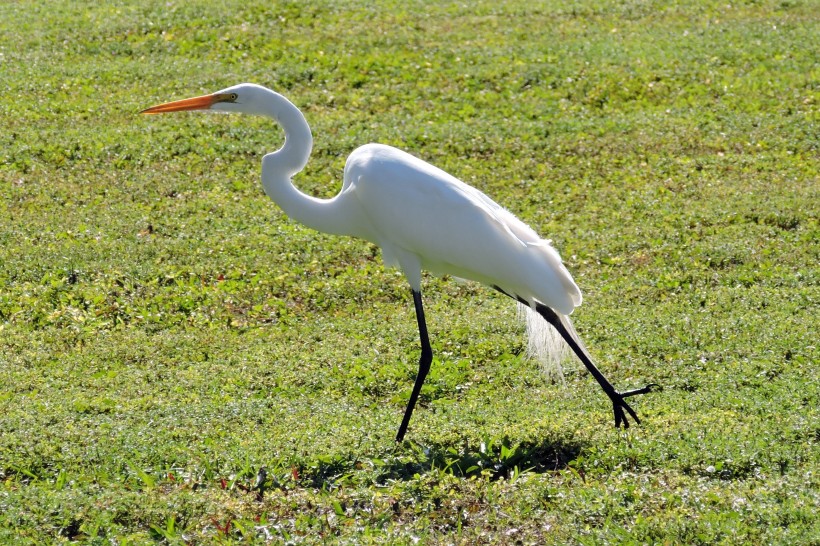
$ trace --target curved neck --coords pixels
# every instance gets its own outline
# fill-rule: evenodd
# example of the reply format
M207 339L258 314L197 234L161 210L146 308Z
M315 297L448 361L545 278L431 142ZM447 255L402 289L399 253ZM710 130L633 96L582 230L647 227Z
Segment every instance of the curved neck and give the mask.
M283 127L285 134L285 142L282 148L265 156L265 161L275 167L278 172L289 178L302 170L307 163L311 153L313 140L310 128L304 116L299 109L283 96L271 91L271 100L267 104L266 115L276 120ZM264 178L262 184L266 184Z
M303 169L307 163L312 149L312 135L306 120L300 110L282 95L271 91L271 100L266 103L266 110L263 114L276 120L285 131L285 142L282 148L264 156L262 163L262 183L266 194L281 207L288 216L309 227L324 232L338 234L348 234L349 230L338 197L331 199L320 199L304 194L293 185L291 178Z

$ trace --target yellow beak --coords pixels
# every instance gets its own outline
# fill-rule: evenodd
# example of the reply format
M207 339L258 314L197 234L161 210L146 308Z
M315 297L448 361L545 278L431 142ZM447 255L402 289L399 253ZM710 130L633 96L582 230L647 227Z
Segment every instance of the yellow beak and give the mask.
M205 110L210 109L213 104L218 100L218 94L210 94L156 105L139 112L142 114L155 114L171 112L197 110Z

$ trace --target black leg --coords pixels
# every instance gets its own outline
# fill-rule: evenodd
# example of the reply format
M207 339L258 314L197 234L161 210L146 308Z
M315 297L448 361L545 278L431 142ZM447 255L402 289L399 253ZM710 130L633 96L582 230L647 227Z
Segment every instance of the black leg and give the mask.
M402 442L408 426L414 408L422 386L429 371L433 355L429 340L423 308L421 293L413 290L413 296L419 330L421 345L421 353L419 361L419 371L401 424L396 437L396 442Z
M624 401L627 397L650 392L659 385L651 384L639 389L623 392L616 391L612 385L593 363L589 355L576 341L561 321L555 311L545 305L536 303L536 311L555 328L592 375L612 401L616 428L623 424L624 428L629 428L629 423L624 413L624 409L640 425L640 421L635 411Z

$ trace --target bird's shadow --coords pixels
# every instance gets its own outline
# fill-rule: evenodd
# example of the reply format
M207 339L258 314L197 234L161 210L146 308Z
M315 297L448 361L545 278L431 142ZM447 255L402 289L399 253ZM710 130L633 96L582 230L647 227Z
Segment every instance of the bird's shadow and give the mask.
M509 478L521 472L546 473L564 469L579 456L583 448L582 442L572 440L551 438L537 441L524 441L516 443L508 438L489 440L472 443L465 440L459 447L449 444L406 442L397 448L396 456L392 457L381 466L378 481L385 482L392 480L408 480L420 475L434 471L443 471L459 477L470 477L483 474L493 480Z
M536 441L526 440L517 442L505 437L480 441L464 439L460 441L445 443L406 441L393 447L387 452L375 457L368 457L366 463L357 457L324 458L298 468L299 482L318 488L332 487L364 467L370 468L374 475L370 478L377 483L385 484L391 481L409 481L421 476L441 472L464 478L483 476L490 480L509 479L523 473L541 473L557 471L568 468L573 460L577 459L584 447L583 442L562 438L547 438Z

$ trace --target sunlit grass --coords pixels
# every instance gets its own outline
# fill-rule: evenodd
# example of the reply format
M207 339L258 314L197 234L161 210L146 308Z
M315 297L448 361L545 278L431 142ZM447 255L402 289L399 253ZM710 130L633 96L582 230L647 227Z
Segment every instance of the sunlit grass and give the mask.
M566 543L813 544L818 540L818 303L818 23L816 1L738 3L579 2L394 3L353 2L144 2L125 5L58 1L0 5L0 215L0 542L177 543ZM615 431L607 399L587 374L570 364L565 384L552 385L522 355L524 338L510 301L479 286L425 277L426 307L436 359L403 446L392 443L417 369L418 339L409 291L400 274L383 268L378 249L365 242L317 234L289 220L263 194L258 181L260 156L281 144L282 133L267 120L230 116L186 115L146 118L135 113L153 104L222 88L245 80L286 93L304 111L315 133L314 157L295 183L316 196L336 194L346 155L370 140L400 146L480 188L554 241L584 293L585 303L572 318L600 366L619 389L659 382L665 390L635 401L643 426ZM263 466L267 472L262 494L250 488Z

